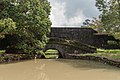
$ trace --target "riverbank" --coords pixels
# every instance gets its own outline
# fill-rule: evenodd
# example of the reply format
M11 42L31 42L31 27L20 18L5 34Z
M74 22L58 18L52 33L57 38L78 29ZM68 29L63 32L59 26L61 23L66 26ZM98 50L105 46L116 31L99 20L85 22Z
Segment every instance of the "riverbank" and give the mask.
M120 58L119 60L117 59L118 60L113 59L100 56L96 56L92 54L77 54L79 55L73 54L69 54L71 55L68 55L67 59L77 59L84 60L95 61L105 64L112 65L110 66L115 66L119 68L120 68ZM19 62L29 60L31 60L35 58L34 56L30 56L25 54L1 54L0 57L0 64L5 64Z
M68 59L76 59L85 60L96 61L101 63L106 64L113 66L115 66L119 68L120 68L120 59L118 60L112 59L107 57L97 56L89 54L80 54L82 55L78 54L80 55L72 54L68 56Z
M113 66L119 67L120 69L120 50L98 50L97 53L82 54L71 54L67 56L67 59L76 59L85 60L96 61L101 63L106 64ZM7 54L3 52L5 51L1 52L0 57L0 63L3 64L18 62L29 60L36 59L34 58L40 59L44 57L40 56L38 56L26 54ZM59 52L55 51L54 52L50 50L45 53L45 57L44 58L52 59L54 58L54 59L58 58L58 57L57 53Z
M0 64L5 64L19 62L29 60L34 59L33 56L26 54L8 54L2 53L4 54L0 54Z

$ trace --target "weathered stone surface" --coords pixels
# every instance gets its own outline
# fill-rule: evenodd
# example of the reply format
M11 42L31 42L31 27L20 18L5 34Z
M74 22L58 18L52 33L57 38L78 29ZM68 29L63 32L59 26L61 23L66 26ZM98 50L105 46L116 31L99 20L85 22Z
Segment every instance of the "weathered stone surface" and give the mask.
M90 28L86 29L87 28L51 28L51 33L49 35L50 40L48 44L46 46L44 50L51 49L55 49L59 51L60 56L64 57L62 58L68 58L66 57L70 54L75 54L92 53L96 52L96 48L92 48L91 46L87 45L85 45L85 43L89 44L93 44L90 42L94 40L89 41L91 40L88 39L93 39L92 36L93 38L92 34L97 32Z
M63 27L58 27L60 28L56 27L52 27L51 29L51 33L49 35L50 39L51 37L55 37L69 40L75 40L80 42L83 43L97 47L102 48L106 48L107 50L107 48L111 49L109 48L114 49L120 49L120 45L110 45L109 46L108 41L114 41L118 43L120 42L120 40L114 38L112 35L99 33L91 28L80 28L76 27L78 28Z
M53 27L51 28L51 32L48 36L50 39L50 40L47 45L46 46L44 50L51 49L55 49L59 51L60 55L61 56L65 58L68 56L66 55L73 54L89 53L93 53L96 52L96 48L95 47L103 48L107 48L109 46L107 42L107 41L112 40L116 41L114 40L116 40L114 37L107 34L100 34L96 31L90 28L73 28L67 27L69 28L63 27ZM119 46L116 47L119 48ZM55 40L51 40L52 39L53 39Z
M70 54L76 54L85 53L87 52L78 48L66 45L60 44L47 44L47 46L45 48L44 52L49 49L54 49L58 50L59 54L59 57L62 58L68 58L66 57Z
M55 37L69 40L74 40L84 43L91 45L94 43L94 39L93 41L94 37L93 35L95 34L93 33L98 33L96 31L90 28L69 28L71 27L67 28L65 28L59 27L61 28L56 27L52 27L54 28L51 28L51 32L49 36L51 39L51 37Z

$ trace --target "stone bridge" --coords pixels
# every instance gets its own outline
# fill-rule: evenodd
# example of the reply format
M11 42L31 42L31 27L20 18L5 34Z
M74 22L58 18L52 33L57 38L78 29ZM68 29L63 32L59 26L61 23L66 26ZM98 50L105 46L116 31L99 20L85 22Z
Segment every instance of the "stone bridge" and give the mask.
M49 49L53 49L58 50L59 54L59 57L62 58L67 58L69 54L77 54L84 53L82 54L87 53L92 53L96 52L96 48L93 47L89 45L89 46L86 44L81 43L76 41L63 39L57 38L50 38L49 42L46 46L44 51L48 50Z
M107 42L110 40L115 41L119 41L117 40L112 36L107 34L100 34L96 31L90 28L73 28L59 27L61 28L57 27L53 27L51 28L51 32L48 36L50 39L46 46L44 50L45 51L49 49L55 49L59 51L59 57L68 58L66 57L70 54L77 54L92 53L96 52L96 47L100 48L105 47L107 47L105 46L109 44Z

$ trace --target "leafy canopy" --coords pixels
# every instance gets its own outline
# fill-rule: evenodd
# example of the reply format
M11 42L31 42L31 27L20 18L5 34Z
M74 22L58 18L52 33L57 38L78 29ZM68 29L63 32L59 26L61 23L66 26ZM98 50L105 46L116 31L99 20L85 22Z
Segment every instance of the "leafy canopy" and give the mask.
M46 0L0 0L0 23L1 21L0 27L1 31L0 29L1 32L2 28L3 27L7 24L4 24L4 22L1 22L7 19L11 22L10 26L7 27L13 28L9 30L11 30L15 29L12 33L13 35L17 35L18 39L18 42L9 46L10 47L14 48L21 49L28 53L32 53L37 51L37 49L44 47L45 43L47 42L47 38L46 36L50 31L51 22L49 18L50 12L51 6L50 8L50 3Z
M103 13L99 16L103 24L105 31L110 33L115 32L119 32L120 30L120 0L96 0L96 6L99 10L100 11Z
M83 23L86 27L87 26L91 27L95 29L99 32L103 32L112 34L116 36L118 38L120 38L120 0L96 0L96 6L101 13L102 14L100 14L98 19L96 18L91 19L93 20L87 20Z
M12 34L12 33L16 28L16 24L12 19L8 18L9 19L1 19L0 22L0 38L4 38L4 35L7 34Z

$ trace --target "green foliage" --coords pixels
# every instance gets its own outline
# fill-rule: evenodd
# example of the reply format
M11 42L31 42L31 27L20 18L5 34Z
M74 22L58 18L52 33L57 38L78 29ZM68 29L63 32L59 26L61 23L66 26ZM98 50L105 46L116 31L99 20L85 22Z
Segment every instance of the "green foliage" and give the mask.
M84 24L84 26L90 27L95 29L99 32L109 33L113 35L117 38L120 39L120 0L96 0L96 6L101 13L99 16L99 19L95 18L91 19L93 20L87 20L89 19L85 20L86 21L82 24Z
M24 50L24 52L31 53L36 53L39 49L44 47L47 41L48 40L46 36L50 31L51 22L49 18L50 12L50 3L46 0L0 0L0 20L8 19L10 18L12 20L16 23L16 28L14 32L12 33L18 36L19 43L13 44L10 46L9 45L9 49L10 47L22 50Z
M92 28L99 32L100 33L101 33L105 32L103 24L100 19L98 19L94 17L92 20L88 19L87 19L83 22L83 26L82 27Z
M99 16L101 20L101 22L102 22L104 27L104 31L109 32L107 33L115 34L117 31L117 34L120 30L120 0L96 0L96 6L99 10L100 11L103 13Z
M114 32L113 34L115 37L116 38L120 39L120 32ZM120 43L120 42L119 41L119 43Z
M110 45L117 45L119 44L115 41L108 41L106 42Z
M8 18L9 19L1 19L0 22L0 37L2 37L6 34L12 34L12 33L16 28L16 24L12 19Z

